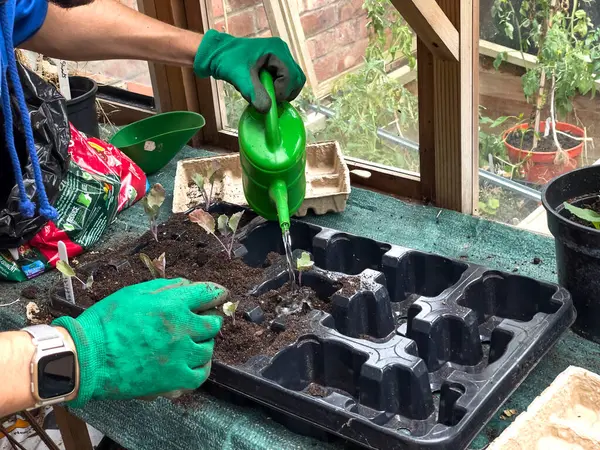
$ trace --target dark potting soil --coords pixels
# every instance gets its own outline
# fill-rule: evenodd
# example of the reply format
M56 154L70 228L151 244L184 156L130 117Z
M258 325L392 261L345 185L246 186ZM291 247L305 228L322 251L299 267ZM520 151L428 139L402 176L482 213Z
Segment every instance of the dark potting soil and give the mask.
M316 397L321 397L319 398L325 397L328 395L328 391L323 386L313 383L311 383L308 387L307 391L306 392L310 395Z
M242 299L236 311L236 323L226 318L220 335L216 336L215 359L232 365L245 363L250 357L261 354L271 356L309 331L308 323L302 316L306 315L311 309L315 309L327 312L331 309L330 303L320 300L312 289L305 287L300 288L306 293L310 308L305 307L301 312L283 317L285 322L286 330L279 332L271 330L270 324L277 316L276 308L280 303L280 298L288 296L290 292L290 286L286 283L281 289L269 291L258 297L248 296ZM243 319L243 312L256 306L260 306L264 313L265 319L260 325Z
M589 209L594 211L600 214L600 195L594 199L589 199L588 201L578 204L577 206L584 209ZM567 214L567 218L572 221L579 224L590 228L595 229L594 225L590 222L582 219L574 215L567 211L564 212Z
M92 289L87 290L75 279L73 285L77 304L88 307L126 286L152 280L150 272L140 259L139 254L144 253L153 259L165 253L166 265L165 274L167 278L184 278L194 281L211 281L225 286L230 292L230 301L239 302L235 315L235 325L231 318L225 316L221 332L215 340L214 359L229 364L242 364L252 357L260 354L273 355L308 331L308 324L303 317L313 309L327 311L331 308L327 300L320 300L311 288L301 287L310 306L306 306L302 311L285 317L285 330L280 332L272 331L270 327L271 321L277 317L276 309L281 297L288 297L290 288L288 283L278 289L256 297L247 293L262 281L264 269L271 266L281 255L269 254L261 268L248 267L240 259L229 259L219 243L195 224L191 223L185 215L173 215L170 220L158 228L158 243L149 232L136 241L118 249L104 253L94 261L81 260L81 264L75 267L78 277L85 281L88 275L84 270L77 268L86 264L95 268ZM255 324L244 319L243 312L260 305L265 315L265 320L260 324Z
M193 281L211 281L227 287L232 295L232 301L237 301L239 296L246 294L247 290L261 279L262 269L252 268L237 259L229 259L216 239L206 233L197 225L190 222L185 215L175 215L167 222L159 226L159 242L155 241L150 233L146 233L138 241L102 255L99 259L89 265L97 264L92 289L86 290L78 281L74 280L75 297L79 305L87 307L124 287L153 279L151 273L138 256L143 252L153 259L165 252L166 266L165 274L167 278L186 278ZM77 274L85 282L87 273Z
M534 135L533 130L526 131L524 137L520 131L514 131L509 134L505 141L514 147L527 151L532 148ZM547 137L542 136L538 142L537 148L533 149L536 152L553 152L557 150L552 133L550 133ZM557 138L563 150L568 150L575 147L581 143L572 137L578 137L571 133L565 132L567 135L558 133Z
M360 281L356 278L343 278L344 279L340 280L341 283L341 287L340 294L345 295L351 295L357 291L359 289L360 285Z
M31 285L24 288L21 292L21 296L27 299L32 300L33 300L37 299L38 293L38 288L35 286Z
M389 336L382 338L377 338L367 334L362 334L358 336L360 337L358 338L372 342L379 343L385 342L388 340Z

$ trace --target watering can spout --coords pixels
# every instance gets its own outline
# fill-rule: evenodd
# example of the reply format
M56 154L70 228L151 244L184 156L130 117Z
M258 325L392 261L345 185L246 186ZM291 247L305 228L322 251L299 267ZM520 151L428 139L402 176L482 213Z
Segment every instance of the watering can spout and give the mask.
M289 230L290 224L290 215L288 199L288 189L285 182L281 180L276 180L271 186L269 190L269 195L272 201L275 203L278 219L282 232Z

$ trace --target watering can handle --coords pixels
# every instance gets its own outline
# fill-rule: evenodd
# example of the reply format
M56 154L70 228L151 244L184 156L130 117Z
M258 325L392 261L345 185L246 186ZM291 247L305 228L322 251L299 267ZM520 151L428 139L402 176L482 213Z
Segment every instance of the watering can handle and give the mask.
M271 100L271 107L265 118L266 135L267 145L269 149L274 150L280 146L281 142L281 138L279 124L278 110L273 79L271 75L268 71L264 70L260 74L260 80Z

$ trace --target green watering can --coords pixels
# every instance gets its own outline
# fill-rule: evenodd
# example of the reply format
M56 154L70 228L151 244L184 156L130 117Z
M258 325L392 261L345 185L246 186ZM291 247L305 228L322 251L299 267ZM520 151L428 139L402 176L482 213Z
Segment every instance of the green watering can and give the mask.
M306 159L305 149L306 135L304 124L299 112L288 102L277 105L273 80L269 72L263 71L260 75L260 80L273 102L270 110L265 116L251 106L246 107L239 121L239 133L240 155L244 193L249 206L258 214L268 220L278 220L283 231L288 231L290 224L290 218L300 207L304 199L306 187L305 171Z
M133 123L123 128L112 137L110 143L119 149L133 160L146 174L150 175L159 171L174 157L205 124L203 116L194 112L184 111L176 111L159 114Z

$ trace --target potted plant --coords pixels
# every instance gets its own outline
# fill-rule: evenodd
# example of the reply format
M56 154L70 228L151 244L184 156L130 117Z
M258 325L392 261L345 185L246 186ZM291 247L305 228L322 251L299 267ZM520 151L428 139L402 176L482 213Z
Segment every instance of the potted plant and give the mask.
M600 53L598 49L600 34L594 27L586 12L579 8L578 1L557 4L556 0L523 1L517 12L511 0L497 0L493 9L493 13L505 34L512 39L516 31L519 49L523 58L525 49L537 47L537 63L528 69L522 78L523 91L528 101L534 103L534 110L529 121L509 128L502 136L510 158L514 162L526 161L525 174L529 181L543 184L556 176L574 169L577 165L576 158L581 154L586 138L584 129L569 123L559 121L558 118L573 110L572 100L578 94L595 93L595 82L600 72ZM507 57L505 52L498 55L494 66L498 67ZM548 117L544 120L541 115L543 111L548 111Z
M572 296L577 312L577 318L573 327L574 331L591 340L600 343L600 166L594 165L569 172L558 177L550 182L542 191L542 201L547 212L549 228L555 239L558 278L561 285L568 289Z

